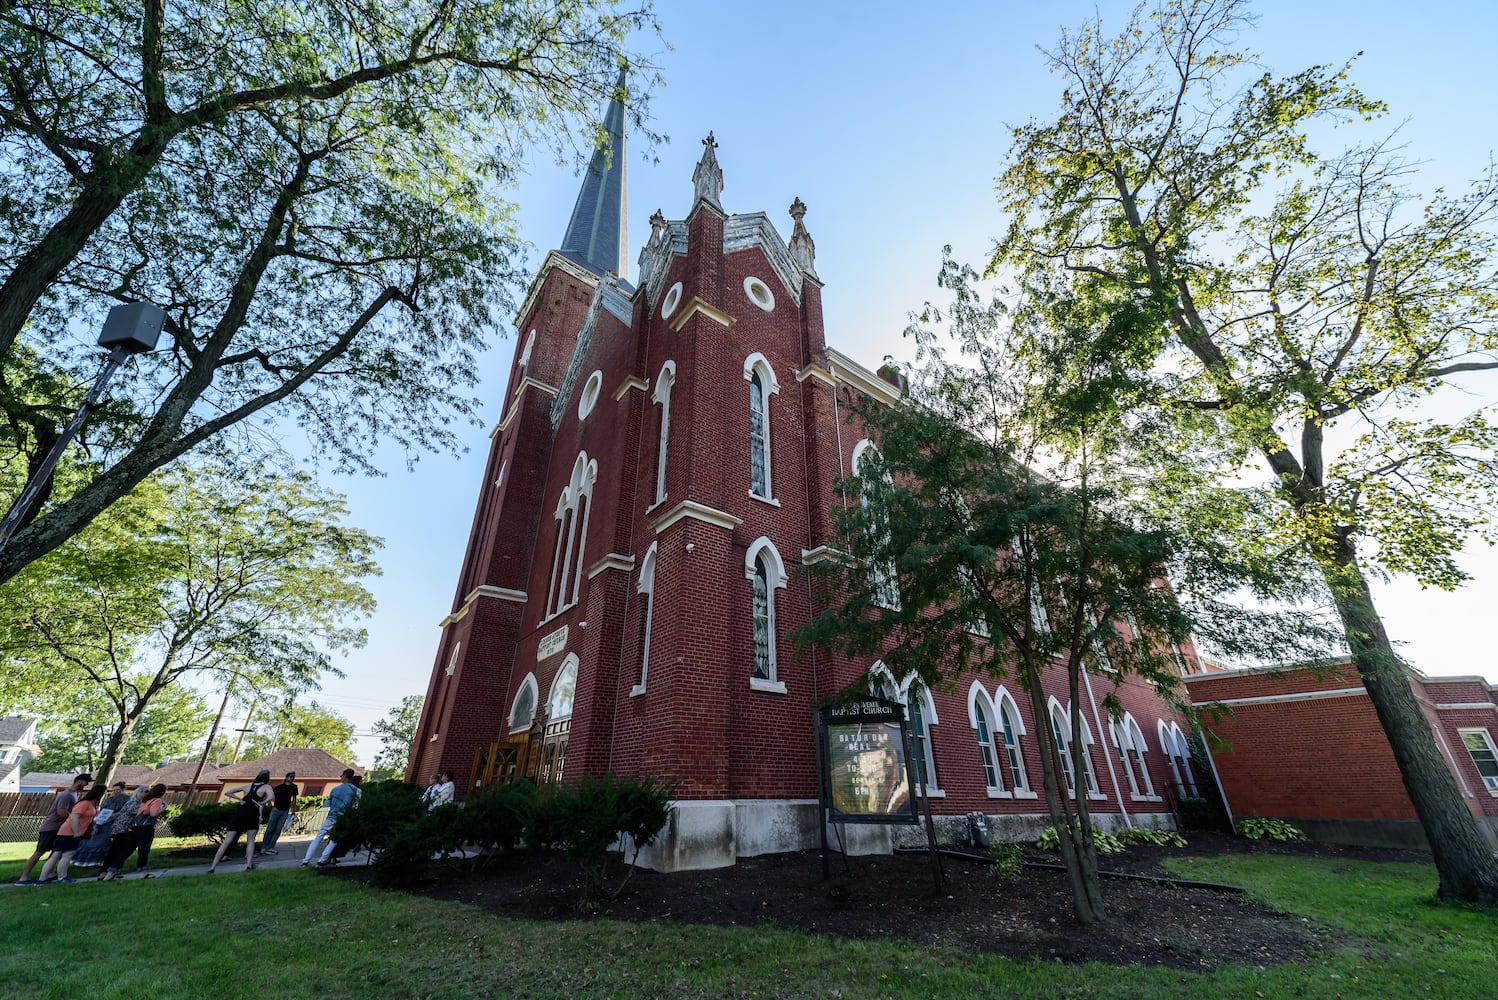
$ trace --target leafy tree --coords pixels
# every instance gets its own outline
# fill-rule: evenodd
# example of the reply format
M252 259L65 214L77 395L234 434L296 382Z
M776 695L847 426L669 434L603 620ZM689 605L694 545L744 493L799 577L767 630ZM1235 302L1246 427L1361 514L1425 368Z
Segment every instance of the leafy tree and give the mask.
M1440 871L1440 896L1491 903L1498 899L1498 867L1445 765L1371 597L1368 574L1410 574L1423 584L1451 588L1464 579L1454 557L1470 537L1491 541L1498 431L1482 409L1453 422L1429 418L1419 408L1458 374L1498 369L1498 286L1494 265L1498 180L1490 171L1463 193L1420 196L1407 187L1413 171L1387 137L1328 156L1312 143L1325 126L1378 116L1386 109L1349 83L1349 65L1317 66L1282 79L1260 70L1236 38L1251 22L1242 0L1176 0L1137 12L1118 35L1106 35L1099 21L1065 33L1046 58L1066 83L1057 117L1017 126L998 190L1012 220L993 257L991 269L1018 274L1033 313L1106 313L1122 303L1149 302L1161 321L1110 332L1104 323L1037 322L1036 329L1065 329L1071 338L1060 358L1110 353L1138 408L1174 424L1167 452L1194 453L1203 441L1216 446L1210 468L1177 468L1188 478L1254 482L1265 529L1247 551L1291 553L1312 560L1331 595L1351 653L1389 740Z
M100 690L85 688L62 700L48 697L38 704L33 701L31 709L45 721L36 769L63 772L81 769L100 773L118 721L111 700ZM198 750L214 714L201 695L182 684L165 688L139 717L122 752L120 763L153 767L163 762L185 758ZM134 678L136 685L146 683L146 678Z
M329 666L329 652L361 646L366 634L347 619L371 612L374 601L359 580L378 571L371 556L379 541L341 522L346 512L342 498L316 489L305 474L268 471L233 476L222 470L175 466L152 478L148 500L137 494L47 559L33 564L0 591L9 627L0 631L7 674L46 692L90 690L108 700L113 730L96 771L105 778L119 761L139 721L164 693L187 678L244 670L291 688L308 687Z
M863 452L855 477L839 484L848 502L839 514L837 547L849 558L820 564L817 614L798 639L856 658L876 654L898 676L914 675L933 688L973 669L1016 678L1027 696L1040 752L1045 800L1068 872L1078 919L1089 925L1105 918L1087 790L1098 790L1084 736L1084 706L1099 685L1110 717L1121 717L1117 685L1140 681L1177 704L1183 646L1198 634L1220 648L1264 654L1268 643L1310 654L1325 647L1326 630L1302 614L1244 610L1228 599L1245 588L1261 596L1304 597L1304 587L1266 565L1226 561L1219 550L1200 547L1155 505L1133 454L1150 440L1150 427L1117 421L1104 381L1086 369L1044 379L1033 358L1015 350L1024 338L1007 324L1003 304L983 301L974 288L972 271L947 261L940 282L956 294L949 315L929 309L922 321L951 329L961 361L947 361L942 339L917 325L923 365L912 373L904 406L864 405L857 412L876 448ZM1058 676L1067 685L1065 729L1057 730L1044 682ZM1120 313L1119 324L1149 321L1144 315Z
M409 761L424 699L423 695L411 695L406 697L382 719L376 721L372 727L373 733L381 739L381 748L374 761L374 772L382 776L395 778L403 776ZM418 782L425 776L416 775Z
M67 539L160 467L196 449L226 460L223 433L269 419L291 419L343 465L367 469L375 441L394 441L409 449L454 446L453 417L474 418L476 359L520 274L520 243L513 208L502 197L533 148L564 157L591 150L607 98L627 94L634 124L641 127L652 65L631 49L630 36L656 27L648 6L604 0L419 0L395 5L369 0L327 5L275 0L249 7L212 0L103 5L17 0L0 6L0 273L0 355L9 367L0 391L0 431L35 464L98 364L89 336L108 305L145 299L165 308L170 346L132 361L133 372L117 383L114 413L91 428L97 474L23 527L0 556L0 583Z
M339 713L313 702L307 705L299 705L293 701L277 706L268 717L254 725L256 731L247 737L241 759L254 759L285 748L319 748L347 764L356 761L353 747L355 724Z

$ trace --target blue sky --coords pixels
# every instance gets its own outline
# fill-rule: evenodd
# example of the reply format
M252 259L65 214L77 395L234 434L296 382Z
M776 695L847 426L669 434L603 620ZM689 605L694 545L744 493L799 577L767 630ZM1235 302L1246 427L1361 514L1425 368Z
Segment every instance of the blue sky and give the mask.
M666 85L652 96L653 127L671 140L650 152L632 135L628 166L631 269L653 210L680 219L690 207L690 174L708 129L715 131L726 182L721 201L728 212L764 211L788 235L787 206L798 196L809 206L805 222L816 243L829 345L867 362L911 355L901 336L910 312L935 295L934 278L943 244L951 244L959 258L981 263L1004 222L992 191L1013 124L1054 111L1062 88L1035 47L1054 43L1062 25L1078 25L1098 10L1109 24L1121 25L1132 5L1112 2L864 3L762 2L742 5L670 0L658 9L670 51L657 52ZM1411 157L1424 161L1419 186L1459 188L1487 166L1498 130L1498 76L1492 42L1498 35L1498 5L1434 1L1423 5L1274 0L1256 6L1261 23L1245 40L1278 75L1356 55L1354 78L1366 92L1387 101ZM327 682L318 699L354 719L362 733L404 695L424 692L439 636L437 623L450 610L488 446L515 344L515 330L497 328L484 367L485 424L468 429L463 456L426 455L408 472L401 454L382 455L386 479L336 478L327 483L349 494L354 522L386 539L369 646L339 662L348 677ZM1498 559L1484 546L1464 559L1477 578L1459 593L1424 592L1402 581L1379 586L1377 598L1392 635L1417 667L1429 673L1498 675L1498 665L1481 629L1494 604ZM542 157L531 164L514 196L534 264L560 242L580 182L575 171ZM1465 407L1498 400L1498 375L1474 382ZM359 757L368 764L377 744L365 739Z

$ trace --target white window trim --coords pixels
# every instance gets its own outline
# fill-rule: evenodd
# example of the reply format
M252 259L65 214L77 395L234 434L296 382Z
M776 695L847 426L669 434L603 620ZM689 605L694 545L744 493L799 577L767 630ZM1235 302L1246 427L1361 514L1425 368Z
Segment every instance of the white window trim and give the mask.
M580 661L577 653L569 653L559 665L549 690L547 702L547 724L572 719ZM573 693L566 707L565 715L558 709L555 703L560 693L559 686L564 678L570 671Z
M1476 770L1477 763L1470 747L1466 745L1465 738L1467 734L1481 735L1486 743L1488 751L1493 754L1495 761L1498 761L1498 744L1495 744L1491 731L1484 727L1458 727L1457 732L1462 741L1463 748L1466 750ZM1494 797L1498 797L1498 781L1491 785L1487 783L1491 780L1478 770L1478 777L1487 792Z
M579 421L586 420L595 407L601 394L602 380L602 370L594 370L584 384L579 396L577 411Z
M1088 800L1104 800L1107 796L1101 791L1089 748L1094 741L1085 717L1079 717L1083 747L1083 773L1081 782L1073 774L1072 787L1068 793L1075 797L1078 788L1085 788ZM1060 725L1056 733L1064 745L1058 749L1062 751L1064 772L1067 761L1071 761L1071 744L1070 711L1053 696L1049 700L1048 709L1053 729Z
M771 397L778 394L779 386L773 368L762 353L756 352L749 355L744 361L743 376L746 382L751 382L757 373L760 378L764 416L764 449L765 489L763 493L755 492L752 471L753 455L750 456L751 470L749 496L779 504L774 499L773 454L772 440ZM751 427L753 415L751 410Z
M1000 735L1002 736L1002 721L1006 704L1013 722L1016 754L1019 756L1020 774L1023 784L1015 782L1012 769L1008 769L1007 752L1007 742L1005 764L1015 798L1034 799L1038 797L1038 793L1029 782L1021 737L1027 734L1022 714L1019 711L1017 702L1004 686L1000 685L996 689L992 702L996 710L996 719L1001 725Z
M997 714L993 707L991 698L981 683L975 680L970 686L968 694L968 711L970 723L979 750L980 764L984 770L986 794L990 798L1010 799L1014 797L1004 784L1005 764L1000 757L996 726ZM991 765L996 783L989 783L987 772ZM983 743L982 732L985 728L988 733L988 744Z
M645 603L642 648L639 677L638 683L631 688L630 697L638 696L645 693L648 680L648 671L652 631L655 575L657 556L657 543L652 542L642 562L637 587L637 593L642 595Z
M661 406L661 412L659 428L655 500L647 509L647 513L667 499L667 476L672 392L676 375L676 367L673 360L668 360L664 364L657 378L652 398L653 402Z
M873 595L874 603L889 610L897 611L901 609L898 574L894 565L887 565L879 568L869 567L871 582L876 584ZM859 441L853 449L851 467L856 477L864 478L860 467L864 455L871 450L878 454L878 447L869 439L865 438ZM861 492L860 497L861 508L865 501ZM887 475L884 479L889 482Z
M508 732L512 734L528 731L533 723L536 711L539 706L539 687L534 673L527 673L518 689L507 719ZM529 716L523 720L523 725L517 725L515 715L521 703L521 697L528 688L530 692L532 708Z
M932 728L940 722L928 688L912 672L898 688L900 702L906 707L906 720L913 726L913 718L909 710L912 694L920 701L920 711L926 730L922 748L925 756L925 767L929 781L924 793L927 798L944 798L947 794L940 786L940 778L937 771Z
M592 492L597 479L597 462L589 459L586 452L580 452L568 485L559 497L554 516L559 523L551 577L547 592L548 605L542 623L549 621L577 604L580 594L588 526L592 510Z
M760 536L746 549L745 566L745 576L751 585L751 637L750 648L752 665L753 641L753 587L759 560L763 557L766 562L766 586L768 642L767 654L769 678L758 678L750 675L750 690L786 694L785 686L778 673L777 599L774 591L786 589L787 577L783 561L777 549L767 536Z

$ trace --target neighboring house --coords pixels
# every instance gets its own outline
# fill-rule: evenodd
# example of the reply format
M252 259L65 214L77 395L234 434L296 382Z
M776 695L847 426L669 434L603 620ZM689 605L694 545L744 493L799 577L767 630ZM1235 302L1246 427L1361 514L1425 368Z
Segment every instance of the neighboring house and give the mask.
M1422 848L1428 846L1386 737L1358 673L1349 660L1323 668L1269 667L1228 670L1189 677L1185 680L1193 705L1203 712L1203 726L1227 743L1210 750L1227 806L1237 818L1260 816L1287 819L1317 838L1344 842ZM1482 677L1427 677L1411 669L1411 685L1469 810L1490 833L1498 836L1498 691ZM1210 712L1213 705L1231 709L1231 716Z
M36 739L37 720L13 716L0 716L0 792L19 792L21 788L21 770L24 763L39 752Z
M654 214L634 286L626 280L623 108L608 109L610 155L593 158L560 250L548 253L515 318L520 334L451 611L445 618L407 776L424 784L438 768L455 772L461 795L506 780L556 781L581 774L656 774L676 783L675 818L642 861L661 870L729 865L738 857L814 847L820 834L813 720L817 701L862 682L902 704L915 739L915 764L945 837L966 828L965 814L983 812L1002 837L1032 836L1049 823L1042 798L1039 730L1027 697L984 675L964 674L948 689L931 692L891 674L877 659L795 655L786 633L806 622L816 603L802 567L832 557L836 479L854 472L869 445L849 408L861 398L898 406L902 392L896 372L872 372L826 344L814 246L797 199L788 241L762 212L730 216L719 202L723 178L710 137L693 175L693 200L682 222ZM1116 689L1107 675L1093 675L1078 706L1088 747L1086 774L1074 776L1101 827L1174 822L1174 801L1198 793L1180 717L1148 688L1132 681L1116 688L1125 716L1111 724L1101 704ZM880 851L921 836L911 827L849 826L857 851ZM1064 674L1055 670L1044 679L1052 719L1071 718ZM1193 650L1182 649L1181 672L1199 671Z
M323 795L342 780L342 772L351 767L359 774L364 773L362 768L344 763L321 749L307 748L291 748L277 751L256 760L225 765L214 772L214 780L221 783L222 794L249 783L261 769L270 771L273 783L279 783L289 770L296 773L295 781L302 795Z
M146 770L145 774L137 776L130 787L135 787L139 784L152 785L159 783L165 785L169 792L185 792L190 786L199 766L197 760L164 763L158 768ZM218 789L218 783L214 776L218 769L214 763L205 763L196 785L200 789Z
M33 771L21 775L19 790L23 792L35 792L60 791L70 787L79 772L47 772Z

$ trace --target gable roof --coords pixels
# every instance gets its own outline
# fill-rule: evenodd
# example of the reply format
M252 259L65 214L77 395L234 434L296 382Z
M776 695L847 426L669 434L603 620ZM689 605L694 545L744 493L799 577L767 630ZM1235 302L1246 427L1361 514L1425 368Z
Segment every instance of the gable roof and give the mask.
M257 760L240 762L227 765L215 771L215 780L232 781L253 779L260 770L268 770L276 780L289 771L294 771L299 778L338 778L346 768L353 766L356 773L362 773L363 769L353 765L346 764L321 749L309 748L289 748L274 752Z
M34 729L37 720L29 718L14 716L0 716L0 744L15 744L28 743L34 740Z
M157 769L147 769L146 773L135 779L126 778L127 782L151 785L159 783L171 787L189 785L198 766L197 761L178 761L168 763ZM213 763L205 763L198 782L200 787L213 787L217 780L216 775L218 768Z

